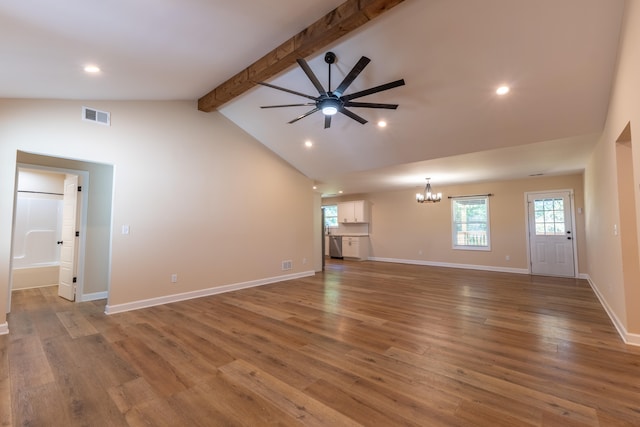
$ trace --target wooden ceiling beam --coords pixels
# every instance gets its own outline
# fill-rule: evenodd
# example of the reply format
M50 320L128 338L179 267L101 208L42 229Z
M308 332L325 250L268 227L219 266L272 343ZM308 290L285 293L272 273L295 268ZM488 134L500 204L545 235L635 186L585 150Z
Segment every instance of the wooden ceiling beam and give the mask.
M261 58L251 65L203 96L198 101L198 110L206 112L210 112L255 86L257 81L265 81L296 63L296 59L306 57L324 48L331 43L387 11L405 0L347 0L347 1Z

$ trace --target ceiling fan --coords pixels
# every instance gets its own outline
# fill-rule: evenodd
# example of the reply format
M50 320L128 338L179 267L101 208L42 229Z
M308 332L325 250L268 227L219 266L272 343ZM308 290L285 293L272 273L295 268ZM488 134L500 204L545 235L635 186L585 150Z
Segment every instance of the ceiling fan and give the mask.
M355 102L351 100L405 85L404 79L398 80L347 95L343 95L346 90L371 60L363 55L360 59L335 90L331 91L331 66L336 60L336 55L332 52L326 52L324 59L328 66L328 90L324 89L318 79L304 59L297 59L298 63L314 86L318 90L319 96L313 96L264 82L257 82L258 84L307 98L314 102L279 105L261 106L261 108L273 108L307 106L315 106L311 110L288 122L289 125L320 110L324 115L324 129L330 128L332 116L339 112L364 125L368 121L345 107L391 109L397 109L398 104Z

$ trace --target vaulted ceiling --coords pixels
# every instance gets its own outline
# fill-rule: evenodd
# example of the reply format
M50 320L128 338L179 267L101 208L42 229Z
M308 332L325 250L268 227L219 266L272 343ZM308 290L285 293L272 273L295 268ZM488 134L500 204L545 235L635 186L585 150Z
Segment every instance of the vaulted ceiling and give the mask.
M338 55L331 82L339 82L363 55L372 60L348 89L351 93L404 77L407 85L359 99L368 102L398 103L398 110L352 109L370 122L363 125L343 115L335 115L330 129L323 129L323 115L318 112L292 124L287 122L309 110L309 106L260 110L261 105L302 103L307 99L266 87L253 87L217 107L220 112L317 183L319 191L325 194L377 191L421 186L428 175L435 185L483 180L520 178L533 174L560 174L582 170L605 119L617 50L618 35L624 6L624 0L482 0L406 0L305 58L323 86L328 84L324 52L331 51ZM0 2L0 98L39 98L149 100L199 99L342 4L344 0L274 0L266 3L249 0L164 0L91 2L72 0L62 2L7 0ZM315 96L318 92L292 58L267 82ZM91 62L103 69L98 75L86 75L81 68ZM500 97L494 92L502 84L511 86L510 94ZM387 122L385 129L377 126L379 119Z

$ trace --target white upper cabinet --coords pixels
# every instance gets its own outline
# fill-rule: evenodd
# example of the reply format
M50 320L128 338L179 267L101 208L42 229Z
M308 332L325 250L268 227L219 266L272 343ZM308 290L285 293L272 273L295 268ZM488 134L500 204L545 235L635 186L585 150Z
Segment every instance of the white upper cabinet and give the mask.
M338 203L338 219L340 223L368 223L370 220L370 207L368 201L360 200L362 201L355 201Z

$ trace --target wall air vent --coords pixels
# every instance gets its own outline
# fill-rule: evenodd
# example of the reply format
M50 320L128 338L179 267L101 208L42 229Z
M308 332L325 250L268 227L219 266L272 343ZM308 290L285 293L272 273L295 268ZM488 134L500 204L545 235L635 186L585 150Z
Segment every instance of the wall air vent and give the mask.
M101 111L87 107L82 106L82 120L89 121L105 125L110 126L110 112Z

